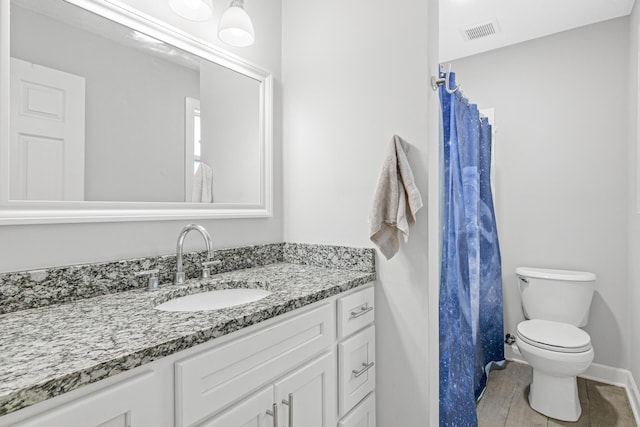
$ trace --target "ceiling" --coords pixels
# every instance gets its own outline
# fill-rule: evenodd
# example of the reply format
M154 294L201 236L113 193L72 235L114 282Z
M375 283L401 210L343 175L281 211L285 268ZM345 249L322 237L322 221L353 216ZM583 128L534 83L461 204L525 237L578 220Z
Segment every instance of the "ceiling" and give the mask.
M439 0L440 21L439 26L440 62L445 62L575 28L627 15L631 12L635 0ZM493 31L490 24L481 28L469 31L475 39L467 40L464 29L478 26L478 24L487 24L493 20Z

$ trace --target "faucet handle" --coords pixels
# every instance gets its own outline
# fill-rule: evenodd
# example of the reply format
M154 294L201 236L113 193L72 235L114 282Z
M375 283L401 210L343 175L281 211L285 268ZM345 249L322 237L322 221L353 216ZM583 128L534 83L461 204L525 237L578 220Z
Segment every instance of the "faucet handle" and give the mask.
M202 273L202 279L204 279L209 278L211 274L210 269L209 267L212 266L216 267L222 264L223 263L219 260L210 260L212 261L208 261L202 262L202 268L203 266Z
M133 273L137 277L144 276L148 276L148 290L157 290L159 287L159 281L158 277L159 269L151 269L153 270L148 270L136 272Z

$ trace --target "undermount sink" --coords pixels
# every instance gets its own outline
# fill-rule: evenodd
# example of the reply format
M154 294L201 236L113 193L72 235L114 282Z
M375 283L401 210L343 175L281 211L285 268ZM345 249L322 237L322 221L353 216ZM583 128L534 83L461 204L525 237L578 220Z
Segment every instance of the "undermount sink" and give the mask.
M235 289L224 289L198 293L172 299L155 307L157 310L176 312L189 312L222 309L257 301L271 294L271 292L263 289L233 288Z

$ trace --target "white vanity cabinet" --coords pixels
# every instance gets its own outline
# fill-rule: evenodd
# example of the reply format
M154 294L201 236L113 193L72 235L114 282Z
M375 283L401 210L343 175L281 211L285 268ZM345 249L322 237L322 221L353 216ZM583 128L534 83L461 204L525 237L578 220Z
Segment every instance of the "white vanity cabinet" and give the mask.
M176 382L178 398L177 421L177 427L205 426L213 427L375 427L375 360L374 287L368 287L336 298L325 305L279 323L268 329L195 356L176 364ZM320 349L325 349L322 355L286 374L281 374ZM279 376L276 380L265 385L265 378ZM218 409L233 401L223 412ZM247 395L247 389L255 391Z
M300 395L303 407L313 393L326 402L318 402L322 407L322 412L329 411L325 417L333 415L335 408L328 397L335 392L335 359L332 346L335 332L335 312L332 304L327 303L296 316L290 317L269 327L200 353L175 363L176 393L176 427L189 427L199 425L206 425L230 427L236 425L229 422L224 423L213 420L209 424L208 419L225 407L241 400L237 405L243 406L247 399L254 401L256 394L244 397L268 384L276 388L272 403L260 410L265 413L275 402L279 411L283 400L291 393ZM329 354L314 362L303 364L327 350ZM236 410L233 406L221 419L234 416ZM285 375L297 366L304 366L292 374ZM310 385L313 381L319 381L317 390ZM332 424L317 424L323 427L328 427Z

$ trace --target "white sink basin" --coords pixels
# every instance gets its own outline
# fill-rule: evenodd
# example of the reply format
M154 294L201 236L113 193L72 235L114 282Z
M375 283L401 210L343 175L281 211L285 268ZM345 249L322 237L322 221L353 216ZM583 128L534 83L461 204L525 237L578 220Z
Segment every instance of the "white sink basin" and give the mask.
M253 302L261 299L271 294L271 292L263 289L253 289L239 288L237 289L230 289L216 290L189 295L172 299L155 307L159 310L175 312L188 312L212 310L226 308Z

